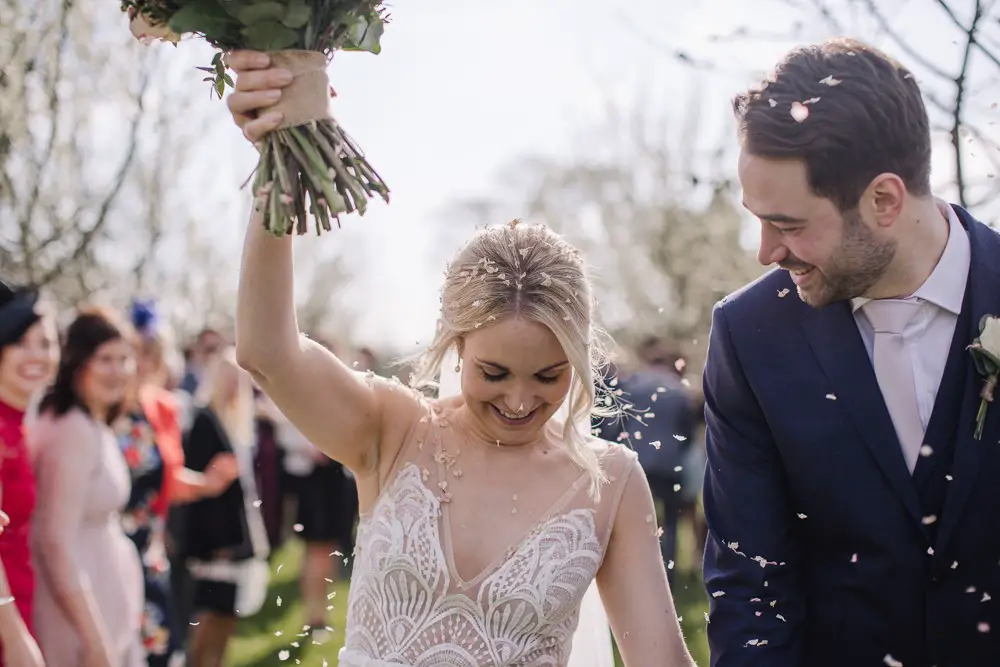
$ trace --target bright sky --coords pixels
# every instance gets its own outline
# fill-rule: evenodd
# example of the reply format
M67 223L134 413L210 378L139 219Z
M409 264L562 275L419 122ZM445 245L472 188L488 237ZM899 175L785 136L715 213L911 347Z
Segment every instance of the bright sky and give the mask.
M298 240L300 244L337 244L351 255L359 277L347 288L350 301L363 306L358 341L406 349L431 337L436 315L439 281L447 257L457 248L440 248L440 224L456 224L448 205L466 196L492 193L496 171L525 154L573 155L582 130L601 119L610 99L624 109L638 99L681 121L691 95L700 93L711 141L722 135L729 117L728 97L771 66L793 42L757 39L721 45L708 39L713 34L730 34L738 25L778 33L797 16L778 0L707 0L687 5L659 0L505 0L495 3L460 0L423 0L401 3L385 33L381 55L346 54L336 59L329 72L339 95L334 107L339 120L362 147L392 189L392 205L376 204L364 218L349 218L345 229L318 239L312 236ZM910 0L911 9L893 15L893 22L922 45L925 55L949 68L959 61L952 31L941 32L942 20L929 0ZM696 58L714 59L720 65L715 72L696 75L664 54L669 50L684 50ZM241 181L257 156L232 129L234 179ZM941 179L951 171L946 152L934 163ZM910 65L909 58L884 39L878 43ZM830 35L819 25L802 39L818 39ZM873 31L856 23L857 35L872 38ZM467 227L490 221L471 220Z

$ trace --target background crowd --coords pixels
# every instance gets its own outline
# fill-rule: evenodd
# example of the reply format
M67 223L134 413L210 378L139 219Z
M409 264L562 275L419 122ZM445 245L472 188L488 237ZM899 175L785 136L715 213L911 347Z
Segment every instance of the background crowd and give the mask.
M205 328L188 343L175 341L151 302L135 301L128 312L83 306L77 313L55 313L35 291L2 286L0 300L0 505L11 521L0 537L0 598L15 598L0 608L0 635L7 667L73 664L82 651L88 666L215 667L226 664L226 651L242 620L262 610L274 568L273 556L290 538L303 542L299 593L304 611L306 641L322 645L330 640L330 587L346 579L358 515L357 493L350 473L321 453L294 428L237 364L228 332ZM697 507L704 459L698 403L686 380L681 350L668 342L650 338L633 350L622 350L612 371L616 389L634 408L625 422L595 423L595 432L636 448L659 505L663 559L674 579L679 522L687 518L697 538L690 547L700 553L705 530ZM404 375L405 368L382 367L372 350L343 345L314 337L360 370Z

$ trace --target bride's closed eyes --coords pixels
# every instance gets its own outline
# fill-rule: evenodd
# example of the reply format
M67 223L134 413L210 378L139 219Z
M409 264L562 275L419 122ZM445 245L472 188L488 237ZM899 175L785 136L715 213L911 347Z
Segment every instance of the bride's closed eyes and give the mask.
M489 382L501 382L510 376L510 371L505 367L499 364L477 360L482 377ZM562 375L566 366L568 365L568 361L564 361L546 367L535 373L535 378L542 383L551 384L558 382Z
M491 373L487 372L486 370L480 369L481 374L486 381L491 382L501 382L509 377L509 372ZM558 373L554 375L546 375L536 374L536 379L547 384L555 384L559 379L562 373Z

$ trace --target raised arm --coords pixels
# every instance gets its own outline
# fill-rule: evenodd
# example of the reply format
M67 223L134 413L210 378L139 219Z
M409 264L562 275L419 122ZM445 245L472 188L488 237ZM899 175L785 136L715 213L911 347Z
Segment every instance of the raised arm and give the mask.
M644 473L637 460L633 458L615 518L605 557L597 577L598 586L616 642L626 667L696 667L682 635L659 546L653 498Z
M91 478L100 462L101 436L93 422L76 409L61 418L40 417L34 430L38 437L36 449L36 469L38 496L34 519L35 542L40 574L46 579L57 603L79 634L89 654L102 655L111 664L108 636L100 610L92 596L90 579L79 566L74 551L90 490Z
M708 461L704 489L704 507L709 530L703 572L710 602L710 621L707 627L712 667L797 667L801 666L804 599L799 586L799 547L791 531L792 512L782 465L767 423L743 372L731 340L724 308L715 307L704 379Z
M303 435L330 457L339 461L360 476L372 471L378 458L384 420L393 419L384 405L392 395L405 396L404 392L392 392L385 384L353 371L328 350L299 334L294 306L292 238L273 238L263 228L260 218L254 213L247 229L240 277L236 324L237 353L240 364L252 374L259 385ZM274 103L290 79L286 71L268 68L268 56L262 53L239 52L230 55L229 64L238 74L235 91L228 99L229 109L249 140L256 142L279 126L282 118L265 113L257 119L256 110Z

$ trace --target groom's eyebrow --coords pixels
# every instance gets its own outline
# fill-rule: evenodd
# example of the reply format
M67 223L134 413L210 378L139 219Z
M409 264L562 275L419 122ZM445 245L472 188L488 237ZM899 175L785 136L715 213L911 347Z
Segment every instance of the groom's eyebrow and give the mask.
M797 218L793 215L787 215L783 213L755 213L749 209L746 209L755 215L754 216L765 222L777 223L781 225L789 225L794 224L801 225L809 221L804 218Z
M759 218L768 222L774 223L793 224L801 224L807 221L804 219L778 213L774 213L772 214L760 215Z
M756 217L761 220L772 223L792 224L793 223L805 223L807 220L793 216L781 213L767 213L769 214L758 213L750 209L745 202L741 202L744 208Z

